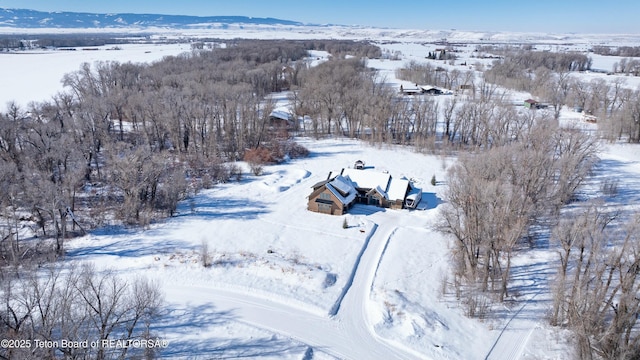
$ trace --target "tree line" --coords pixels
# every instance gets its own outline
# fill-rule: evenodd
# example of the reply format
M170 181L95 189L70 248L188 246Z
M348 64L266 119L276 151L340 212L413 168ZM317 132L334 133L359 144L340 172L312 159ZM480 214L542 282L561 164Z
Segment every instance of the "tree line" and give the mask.
M23 49L29 47L88 47L103 46L109 44L113 45L130 43L134 41L129 34L122 34L118 36L111 34L53 34L31 35L20 35L6 34L0 36L0 48L7 50Z
M461 155L458 162L449 171L448 205L442 213L444 230L452 234L456 241L454 282L457 287L456 292L467 306L469 315L482 312L480 298L496 296L502 302L509 294L511 258L530 235L529 231L535 226L550 226L564 204L570 201L575 190L584 182L595 160L596 142L592 137L582 132L558 127L548 118L536 118L529 122L520 136L489 148L481 148L471 153Z
M640 57L640 46L616 46L616 47L601 45L594 45L591 50L596 54L608 56L633 57Z
M461 84L470 87L464 100L450 95L442 103L431 96L403 96L398 89L387 86L375 71L367 67L366 60L351 58L331 60L303 71L292 94L292 102L296 116L307 119L300 130L315 137L339 134L364 140L374 144L397 144L414 146L419 152L440 146L463 147L488 146L505 141L512 136L517 137L532 114L519 114L505 99L505 94L498 87L483 80L477 81L473 72L465 72L455 69L451 71L426 64L409 63L407 67L398 70L397 74L405 79L410 79L420 84L427 83L455 88Z
M640 124L638 120L640 105L640 91L629 86L624 78L618 77L610 81L599 78L586 81L574 75L573 66L556 68L543 64L539 67L532 68L506 58L494 62L493 66L484 73L484 78L487 82L511 89L528 92L551 107L555 118L559 118L561 109L566 106L592 117L598 124L598 128L602 136L612 141L624 139L634 143L640 142Z
M272 155L268 159L283 159L286 155L303 156L306 152L270 125L268 118L274 104L264 100L266 94L287 89L300 83L300 74L307 66L307 42L273 41L245 41L233 40L224 48L172 56L151 64L104 62L82 65L79 70L65 75L62 81L66 89L47 101L22 108L12 102L0 117L0 201L3 225L0 229L0 258L5 262L18 262L26 256L44 257L48 253L45 239L55 239L53 247L57 255L64 255L64 239L97 226L115 223L146 225L156 218L174 214L179 200L203 187L241 177L241 170L229 162L243 159L247 150L265 147ZM349 49L349 42L312 41L314 47L336 50L335 58L345 57ZM41 241L25 241L21 228L25 223ZM372 52L371 47L353 42L353 52Z
M486 81L506 87L530 92L549 104L553 111L537 113L531 117L553 115L554 120L549 118L527 123L522 133L502 145L463 155L450 171L448 200L450 205L443 213L445 228L456 238L454 282L457 296L465 306L468 315L484 317L495 298L501 301L508 297L512 254L522 248L542 229L551 229L550 243L557 248L559 264L556 277L550 281L553 298L549 318L551 325L569 328L574 335L577 357L581 359L634 359L639 357L638 314L640 310L640 264L637 212L619 213L599 202L592 202L579 206L567 207L573 200L574 193L589 176L598 152L597 139L581 131L558 127L556 120L563 105L572 105L589 114L596 114L600 135L611 140L625 139L631 142L638 142L638 91L627 87L624 79L583 81L571 74L567 68L555 69L542 66L533 71L506 59L495 62L491 70L484 73ZM601 185L601 197L605 199L617 195L616 183L605 179Z
M0 337L4 341L0 351L0 358L28 360L55 359L151 359L156 357L163 346L157 343L158 338L154 335L152 327L162 314L163 296L157 284L147 279L141 278L127 281L112 271L99 271L89 264L74 264L67 269L54 265L49 265L39 271L22 269L15 271L5 271L1 272L0 293L2 304L0 312ZM115 340L127 345L131 341L152 341L154 346L116 346Z
M623 58L618 62L614 63L612 67L612 72L615 74L622 74L636 76L640 76L640 60L635 59L631 58Z
M563 213L558 224L553 231L552 240L557 247L560 260L557 275L553 285L553 303L549 318L552 325L569 328L575 336L576 354L580 359L636 359L640 357L640 335L638 331L638 316L640 308L640 220L638 212L626 215L610 209L601 202L595 201L579 210L569 210Z
M448 70L440 66L435 66L430 63L420 63L412 61L403 67L395 71L397 78L422 85L429 85L441 87L448 89L454 90L458 89L461 85L472 85L475 80L475 74L471 71L463 71L456 69Z

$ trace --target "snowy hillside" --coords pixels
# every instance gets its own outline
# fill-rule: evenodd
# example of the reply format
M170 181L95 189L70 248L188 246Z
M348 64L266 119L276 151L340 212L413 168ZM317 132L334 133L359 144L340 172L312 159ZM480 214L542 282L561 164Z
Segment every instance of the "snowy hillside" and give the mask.
M21 28L54 28L66 29L99 28L115 29L131 27L142 28L152 27L163 28L173 28L206 27L217 26L222 27L226 24L251 24L274 25L303 25L299 22L270 18L260 18L240 16L189 16L153 14L137 14L117 13L105 14L70 12L46 12L23 9L0 9L0 27Z

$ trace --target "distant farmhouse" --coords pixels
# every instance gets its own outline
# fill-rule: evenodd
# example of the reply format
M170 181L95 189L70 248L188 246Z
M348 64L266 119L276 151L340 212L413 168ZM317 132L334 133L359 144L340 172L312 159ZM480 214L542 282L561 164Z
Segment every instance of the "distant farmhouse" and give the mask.
M288 111L281 109L275 109L270 113L269 118L269 128L272 130L282 129L287 130L293 130L295 127L295 122L294 118Z
M528 99L524 101L524 107L530 109L535 109L539 108L540 103L537 101L532 99Z
M399 209L407 208L414 209L421 200L422 190L414 186L412 182L405 178L393 178L390 174L361 168L345 168L338 172L330 172L326 179L313 185L313 189L308 198L308 210L327 214L340 215L347 213L350 208L357 203L376 206L384 208Z
M434 86L418 86L417 84L414 86L406 86L400 85L400 94L405 95L420 95L424 94L431 95L441 95L445 94L445 91L441 89Z

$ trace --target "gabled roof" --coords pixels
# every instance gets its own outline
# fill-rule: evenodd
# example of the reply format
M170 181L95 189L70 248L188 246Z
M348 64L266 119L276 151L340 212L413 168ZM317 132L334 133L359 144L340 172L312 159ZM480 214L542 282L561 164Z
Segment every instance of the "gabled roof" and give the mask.
M406 85L402 84L401 86L400 84L400 93L403 95L418 95L423 94L424 90L416 84Z
M353 202L355 199L357 191L349 183L342 180L343 178L342 179L335 179L327 183L326 187L343 205L347 205Z
M405 178L397 179L398 178L393 178L390 183L389 188L387 192L389 200L404 200L406 194L409 188L409 180Z
M389 198L386 191L381 188L379 187L381 186L378 186L371 190L370 190L368 194L369 194L375 191L376 192L378 193L386 199L388 200Z
M330 179L325 179L311 186L315 190L324 185L330 181Z
M403 87L402 90L405 93L418 93L423 91L423 89L419 87Z
M407 205L411 208L416 208L416 207L420 201L422 196L422 190L419 188L412 186L409 192L409 193L404 201L410 203Z
M270 113L269 117L287 121L292 121L291 119L292 117L290 113L285 109L275 109Z
M346 195L350 193L355 192L355 189L351 184L348 179L347 179L340 175L338 175L332 180L330 182L331 185L338 190L343 194Z
M355 186L356 187L362 189L373 189L379 186L385 193L387 190L391 179L391 175L387 173L381 173L373 171L364 171L362 170L346 168L342 170L341 176L348 177Z
M366 191L368 197L375 193L379 194L387 200L393 202L400 201L404 203L407 199L412 198L414 204L420 200L421 194L421 189L415 187L413 183L404 177L396 179L386 172L380 172L345 168L339 173L335 171L330 172L327 179L319 182L313 186L314 192L310 197L316 196L326 188L344 205L350 205L357 197L359 192Z

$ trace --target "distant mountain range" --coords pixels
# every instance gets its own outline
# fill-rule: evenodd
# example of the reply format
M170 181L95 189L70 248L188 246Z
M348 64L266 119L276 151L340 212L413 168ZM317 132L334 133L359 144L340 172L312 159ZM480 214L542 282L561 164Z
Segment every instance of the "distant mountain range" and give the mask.
M223 26L228 24L277 25L301 26L305 24L299 22L272 18L260 18L240 16L209 16L205 17L197 16L150 14L132 14L128 13L108 14L69 12L46 12L23 9L10 9L0 8L0 27L23 28L127 28L135 27L140 28L154 27L167 28L205 28L213 26Z
M238 30L252 30L247 33L254 37L260 37L255 30L267 29L280 38L294 37L359 39L411 40L427 42L442 42L501 43L514 42L525 43L558 44L576 43L605 44L613 43L626 46L636 46L640 40L640 34L566 34L460 30L378 28L369 26L326 24L307 24L295 21L272 18L261 18L241 16L194 16L151 14L112 13L108 14L69 12L46 12L23 9L12 9L0 8L0 34L14 34L19 29L28 29L34 33L43 32L50 33L49 29L58 29L69 32L81 32L85 29L94 29L98 32L118 32L118 28L124 31L134 29L153 32L157 29L174 30L202 29L229 30L237 36L246 36Z

